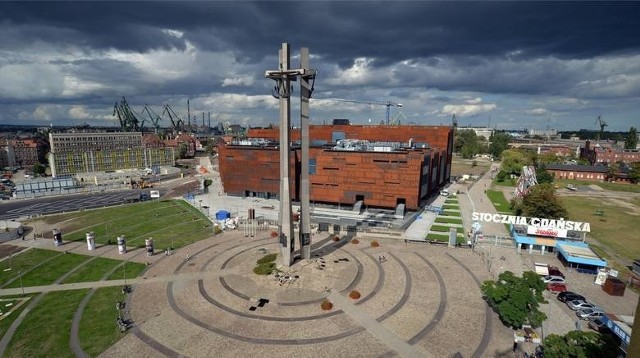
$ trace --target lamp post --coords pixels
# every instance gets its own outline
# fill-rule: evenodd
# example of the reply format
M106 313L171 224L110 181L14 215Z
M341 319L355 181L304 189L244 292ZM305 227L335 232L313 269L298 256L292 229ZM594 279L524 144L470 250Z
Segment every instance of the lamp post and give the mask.
M25 295L23 283L21 271L20 269L19 274L21 288L22 294L23 297Z

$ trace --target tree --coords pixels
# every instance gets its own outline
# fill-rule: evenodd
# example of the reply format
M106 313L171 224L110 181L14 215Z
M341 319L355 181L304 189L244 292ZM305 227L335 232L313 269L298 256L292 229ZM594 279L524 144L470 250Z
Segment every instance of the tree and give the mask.
M544 357L581 358L609 358L613 358L617 357L617 346L613 338L608 334L599 334L595 332L572 331L563 336L552 334L548 335L543 341L544 353Z
M474 130L458 130L456 134L454 142L454 151L461 153L464 159L471 159L477 154L485 150L486 150L482 141L482 137L478 137Z
M482 285L481 290L485 299L498 315L504 324L513 328L520 328L524 324L528 323L533 327L539 327L546 318L546 315L538 309L540 303L545 303L542 293L545 288L545 284L535 272L529 271L524 272L522 277L517 277L510 271L506 271L500 274L497 281L485 281Z
M538 165L542 164L561 163L562 161L555 153L551 152L547 152L536 156L536 162Z
M553 185L549 183L534 185L529 192L520 200L514 198L511 203L512 209L516 215L553 219L567 218L567 210L556 195Z
M536 177L538 184L553 183L555 177L546 170L546 166L543 164L544 165L539 165L537 169L536 170Z
M624 148L627 149L635 149L637 148L638 140L638 135L637 130L635 127L631 127L625 139L625 144Z
M511 139L511 137L508 133L499 132L493 134L490 139L489 152L494 158L501 158L503 151L507 149Z
M41 164L37 162L33 165L32 172L37 176L41 176L45 174L46 172L46 167Z
M630 165L629 177L632 183L636 184L640 182L640 162L635 162Z
M180 143L176 154L177 159L181 159L185 158L187 153L188 147L186 143Z
M523 166L531 165L533 164L533 160L531 156L523 150L513 149L509 149L502 152L502 164L501 169L505 171L507 174L511 174L520 175L522 171Z

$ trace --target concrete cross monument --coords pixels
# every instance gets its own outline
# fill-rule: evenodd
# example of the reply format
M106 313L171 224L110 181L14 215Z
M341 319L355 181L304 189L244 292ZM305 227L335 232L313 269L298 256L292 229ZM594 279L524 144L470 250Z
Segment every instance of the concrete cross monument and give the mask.
M301 215L302 222L300 239L302 256L310 259L310 243L308 180L308 150L309 146L308 131L308 100L310 96L312 86L308 85L310 80L315 77L315 71L303 68L297 69L290 69L290 52L288 43L283 43L279 53L279 70L266 70L265 77L272 79L276 82L274 97L279 98L280 112L279 137L280 171L279 236L279 242L282 255L281 264L288 267L293 263L293 252L295 248L294 232L292 218L292 208L290 190L290 153L291 131L290 110L291 82L296 80L299 75L303 83L304 93L302 97L301 116L304 118L306 112L307 119L303 121L302 127L306 122L307 130L306 149L303 141L302 149L306 156L306 185L303 181L302 185L308 188L300 190L306 193L306 204L302 204ZM302 49L301 54L301 62L308 64L309 59L308 49ZM303 173L305 165L303 159ZM304 100L306 94L306 107ZM308 218L304 219L305 213Z

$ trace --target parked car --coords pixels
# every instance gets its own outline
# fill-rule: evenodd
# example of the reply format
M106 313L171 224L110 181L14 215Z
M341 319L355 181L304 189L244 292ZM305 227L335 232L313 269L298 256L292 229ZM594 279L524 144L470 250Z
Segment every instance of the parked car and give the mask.
M543 277L542 278L544 283L565 283L565 279L563 277L557 276L548 275Z
M564 291L566 292L559 293L557 297L558 300L562 302L566 302L576 300L585 300L585 297L576 293L569 291Z
M565 284L563 283L548 283L547 286L547 290L548 290L553 293L559 293L567 291L567 288Z
M608 328L605 324L601 319L597 318L590 321L589 320L588 326L592 329L598 332L602 333L608 330Z
M583 300L575 300L571 301L567 301L566 303L569 308L573 310L592 309L597 309L599 308L595 305L591 303L587 302Z
M556 276L560 277L565 278L565 276L557 267L551 266L548 268L549 276Z
M585 309L576 311L576 315L582 319L587 320L591 320L600 318L604 316L604 312L598 309L592 309L588 308L590 309Z

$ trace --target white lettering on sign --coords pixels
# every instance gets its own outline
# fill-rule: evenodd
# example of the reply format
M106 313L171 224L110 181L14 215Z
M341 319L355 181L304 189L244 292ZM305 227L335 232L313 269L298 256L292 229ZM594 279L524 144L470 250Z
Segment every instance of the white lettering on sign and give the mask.
M472 221L478 221L500 223L504 224L525 225L529 225L547 230L568 230L586 232L590 232L590 224L585 222L579 222L569 221L562 219L557 220L553 219L517 216L501 214L474 212L472 214Z

